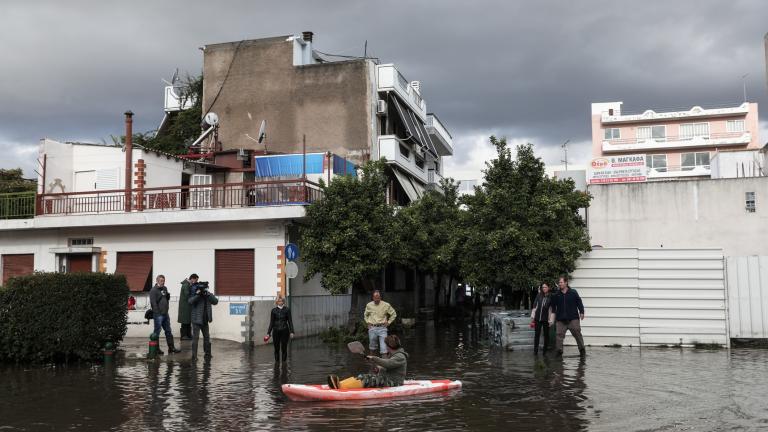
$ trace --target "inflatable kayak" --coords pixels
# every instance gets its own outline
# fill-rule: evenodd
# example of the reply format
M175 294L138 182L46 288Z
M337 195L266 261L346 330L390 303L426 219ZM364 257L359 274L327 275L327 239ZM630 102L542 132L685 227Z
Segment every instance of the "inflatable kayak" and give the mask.
M325 385L314 385L286 384L282 385L282 390L292 401L333 401L358 400L402 397L458 389L463 386L460 380L406 380L402 386L378 388L340 389L332 389Z

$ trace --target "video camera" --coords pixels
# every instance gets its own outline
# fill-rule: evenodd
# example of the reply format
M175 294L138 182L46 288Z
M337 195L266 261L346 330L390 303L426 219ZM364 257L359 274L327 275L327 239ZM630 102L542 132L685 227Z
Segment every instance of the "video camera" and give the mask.
M195 292L200 295L207 295L208 293L209 286L209 282L205 281L200 281L194 284L194 286Z

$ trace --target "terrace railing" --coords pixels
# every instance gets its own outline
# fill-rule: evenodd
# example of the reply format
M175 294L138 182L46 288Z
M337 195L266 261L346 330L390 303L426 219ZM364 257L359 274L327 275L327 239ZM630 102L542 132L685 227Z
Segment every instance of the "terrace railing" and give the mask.
M0 219L15 219L32 218L35 214L35 194L34 190L29 192L21 192L0 194Z
M173 186L135 189L127 193L123 189L98 191L46 194L37 196L37 215L99 214L106 213L150 211L171 211L195 209L232 208L285 205L304 205L312 203L321 198L322 192L316 183L300 180L281 180L241 183Z

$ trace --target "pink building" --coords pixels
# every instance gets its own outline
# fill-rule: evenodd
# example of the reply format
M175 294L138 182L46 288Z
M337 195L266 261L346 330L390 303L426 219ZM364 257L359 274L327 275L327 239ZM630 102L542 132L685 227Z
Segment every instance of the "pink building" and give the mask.
M760 149L758 133L758 103L746 103L736 106L706 109L696 106L686 111L658 112L647 110L638 114L622 113L622 102L592 103L592 157L597 159L625 155L645 155L648 180L659 178L710 176L710 161L717 152L740 150L756 150Z

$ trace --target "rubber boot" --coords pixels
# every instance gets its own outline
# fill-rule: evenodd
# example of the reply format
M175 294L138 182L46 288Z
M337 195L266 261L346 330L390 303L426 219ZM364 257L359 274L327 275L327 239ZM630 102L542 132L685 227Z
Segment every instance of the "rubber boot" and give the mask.
M212 358L211 349L211 343L209 342L204 342L203 346L205 355L205 358L208 359Z
M166 338L169 354L181 353L180 352L182 351L175 347L174 340L173 336L171 334L170 336L166 336Z
M339 381L338 376L332 374L327 376L327 383L329 388L332 389L338 389L340 384L339 385Z
M363 382L360 380L354 377L350 377L348 378L343 380L339 382L339 388L342 389L352 389L363 388Z

